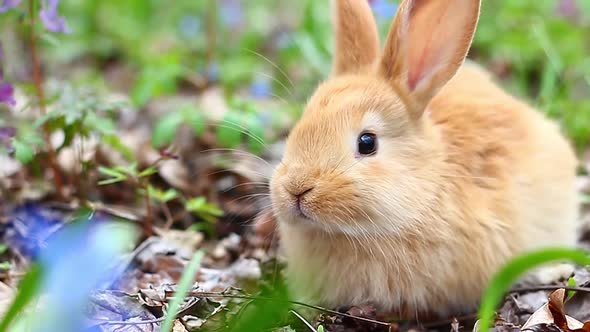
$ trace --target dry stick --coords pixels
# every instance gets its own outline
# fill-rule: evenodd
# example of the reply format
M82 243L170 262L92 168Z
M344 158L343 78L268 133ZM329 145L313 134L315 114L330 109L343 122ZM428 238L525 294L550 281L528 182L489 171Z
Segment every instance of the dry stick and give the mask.
M45 101L45 96L42 83L42 79L40 69L40 65L37 48L35 29L36 17L34 11L34 0L29 0L29 12L31 21L30 43L33 66L33 74L35 86L41 112L42 116L46 114ZM42 129L47 146L50 166L52 170L55 187L58 198L62 200L65 196L63 191L62 180L58 165L57 165L55 152L50 139L50 130L45 122Z
M153 235L154 233L152 225L152 215L151 202L148 187L148 185L144 185L145 194L146 214L146 218L143 224L143 227L144 235L148 237Z
M421 327L427 328L431 328L438 327L451 324L455 319L460 322L461 321L477 319L477 313L472 313L474 314L470 314L462 316L445 319L441 320L423 323L422 322Z
M171 212L166 203L167 202L163 202L161 205L166 218L166 222L164 226L165 231L166 230L169 230L173 224L175 220L171 213Z
M103 325L139 325L150 324L159 323L165 320L167 316L163 316L163 317L153 319L137 321L103 321L96 324L91 327L97 327Z
M521 287L512 289L507 293L524 293L538 291L550 291L559 289L563 289L569 291L578 291L583 292L590 293L590 287L563 286L557 285L548 285L544 286L539 286L525 287Z

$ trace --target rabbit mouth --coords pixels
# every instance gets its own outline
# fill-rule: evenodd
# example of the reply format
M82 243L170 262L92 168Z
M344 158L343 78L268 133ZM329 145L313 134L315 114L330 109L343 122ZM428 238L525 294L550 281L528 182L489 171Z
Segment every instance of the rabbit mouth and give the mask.
M298 199L293 202L292 202L291 206L290 211L295 218L303 219L309 221L313 221L314 219L305 203Z

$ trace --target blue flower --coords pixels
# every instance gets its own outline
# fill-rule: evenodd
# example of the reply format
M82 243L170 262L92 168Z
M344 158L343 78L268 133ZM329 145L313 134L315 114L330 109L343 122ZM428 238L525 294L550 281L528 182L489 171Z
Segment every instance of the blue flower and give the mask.
M48 0L43 3L42 7L39 12L39 16L47 30L54 32L69 33L71 32L64 17L58 15L57 8L59 4L59 0Z
M220 9L221 18L224 24L231 27L235 27L239 25L242 21L243 17L243 11L239 0L223 0Z
M66 225L56 233L52 215L38 206L28 206L24 210L20 210L21 216L30 215L29 219L20 221L29 229L26 237L34 241L44 237L46 245L39 251L37 260L42 270L41 292L45 302L38 315L44 319L35 319L29 323L38 324L31 330L51 332L57 331L76 332L83 330L85 315L84 311L92 291L108 287L117 276L112 273L114 267L127 245L132 242L132 232L126 228L115 228L113 223L109 223L106 219L87 213L82 217L75 221Z
M1 0L0 3L0 13L3 13L14 7L18 6L20 4L21 0Z
M259 77L254 80L250 86L250 92L253 97L258 98L264 98L270 96L272 92L272 87L270 83L270 80L266 77Z
M198 35L201 30L201 22L198 16L191 15L184 15L180 20L178 24L178 28L180 33L183 38L189 39L193 38Z
M390 1L392 0L374 0L369 2L378 22L381 22L391 20L395 15L398 8L398 4Z

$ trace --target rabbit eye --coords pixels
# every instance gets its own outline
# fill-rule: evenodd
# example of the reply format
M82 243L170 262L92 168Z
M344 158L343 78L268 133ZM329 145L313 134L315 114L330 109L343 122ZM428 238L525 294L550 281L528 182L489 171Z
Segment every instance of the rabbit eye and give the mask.
M371 133L363 133L359 136L358 141L358 153L362 155L372 155L376 153L377 147L377 138L375 134Z

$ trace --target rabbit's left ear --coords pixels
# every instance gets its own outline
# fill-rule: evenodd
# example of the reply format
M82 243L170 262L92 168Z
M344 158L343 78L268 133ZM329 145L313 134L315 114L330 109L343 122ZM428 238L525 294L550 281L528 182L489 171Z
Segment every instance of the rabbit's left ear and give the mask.
M399 8L388 35L381 63L381 72L384 77L411 96L414 103L414 115L420 116L427 104L434 96L455 74L463 62L471 44L479 16L480 0L403 0Z
M355 73L372 64L377 60L380 52L379 39L377 27L375 20L368 2L368 0L331 0L333 12L332 16L335 35L335 53L333 67L332 71L334 75L350 73Z

